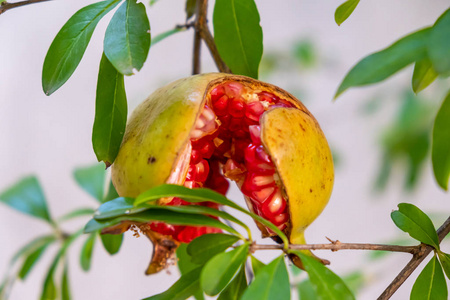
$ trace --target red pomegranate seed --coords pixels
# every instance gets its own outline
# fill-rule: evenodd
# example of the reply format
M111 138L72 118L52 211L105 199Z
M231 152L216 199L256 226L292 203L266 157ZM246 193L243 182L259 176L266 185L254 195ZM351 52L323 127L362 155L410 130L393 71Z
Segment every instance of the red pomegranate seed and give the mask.
M182 230L180 231L176 237L177 240L181 242L188 243L192 241L194 239L199 236L197 227L187 226Z
M263 146L261 145L256 148L256 157L260 160L265 162L270 163L272 162L270 157L265 151Z
M210 92L211 97L213 104L216 101L225 94L225 90L223 86L220 85L216 87Z
M232 132L234 132L238 130L242 129L243 125L242 124L242 119L240 118L232 118L229 125L229 130Z
M159 233L165 235L171 236L176 233L175 228L173 225L172 225L160 222L152 222L150 225L151 230Z
M203 159L201 162L195 165L195 181L200 182L205 182L208 176L209 172L209 165L207 161Z
M274 103L278 100L276 96L270 93L266 92L262 92L258 94L258 96L260 101L265 101L270 103Z
M227 114L228 115L220 116L219 120L221 121L221 125L219 129L220 130L219 134L220 136L220 132L222 132L226 131L228 134L228 128L230 124L232 118L231 116Z
M239 139L249 138L247 137L249 137L248 133L243 130L238 130L234 132L235 137ZM243 127L246 128L248 127Z
M188 170L186 177L186 180L189 181L194 181L196 176L196 170L195 165L197 164L190 164Z
M224 95L223 96L216 100L215 103L213 100L213 105L214 111L217 116L223 116L227 114L228 113L227 109L228 105L228 96Z
M234 98L241 95L243 93L244 87L243 85L237 82L228 82L228 83L224 85L225 92L228 96L230 98Z
M275 187L276 185L274 180L273 175L269 175L254 173L247 173L244 183L242 187L244 189L251 192L255 191L260 190L263 188L270 187L270 186Z
M261 130L259 125L252 125L248 127L250 128L249 129L250 137L252 141L252 143L256 145L260 145L261 143Z
M261 102L257 101L253 101L255 102L248 103L246 108L245 115L248 119L250 119L254 121L259 121L259 119L262 114L265 110L264 107Z
M285 210L286 206L286 202L284 198L282 197L281 193L278 189L268 200L263 203L262 207L262 211L264 215L268 218L273 218L280 214Z
M287 222L289 219L289 214L286 212L282 214L280 214L270 219L271 222L278 226L283 224Z
M198 163L202 160L203 156L202 158L201 154L199 150L192 150L191 155L190 165L191 164L196 164Z
M265 202L273 193L275 191L275 187L266 187L268 188L263 188L263 189L252 192L251 196L252 198L253 199L261 203Z
M190 203L185 201L180 198L176 197L175 197L168 203L167 204L167 205L172 206L191 205L190 204Z
M245 150L245 157L246 165L251 165L256 163L256 146L252 144L248 144L248 145Z
M200 187L200 185L194 181L185 181L184 186L189 188L191 189Z
M230 114L231 115L236 118L241 118L244 116L245 112L245 105L243 99L239 98L235 98L230 101L228 109Z
M238 162L244 162L245 154L246 149L250 141L246 139L235 139L233 144L231 145L233 146L232 151L233 158Z

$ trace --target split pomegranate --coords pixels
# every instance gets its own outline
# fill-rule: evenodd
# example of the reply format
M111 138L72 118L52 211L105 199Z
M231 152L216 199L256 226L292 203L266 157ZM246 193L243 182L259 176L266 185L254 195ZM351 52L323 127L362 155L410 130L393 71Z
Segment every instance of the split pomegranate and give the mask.
M288 236L291 243L304 243L303 231L320 213L328 201L333 181L333 167L331 153L325 138L317 122L308 110L290 94L274 86L242 76L219 74L199 75L177 81L157 91L138 107L130 118L122 145L112 169L113 182L120 196L134 197L154 186L164 183L180 184L190 188L205 187L226 195L231 180L236 182L245 197L250 210L274 224ZM160 236L165 237L175 242L189 242L203 234L221 231L214 228L171 225L160 222L153 222L146 225L152 233L148 235L155 244L161 243ZM209 202L193 204L176 197L159 199L159 205L204 205L218 209L218 205ZM271 236L276 239L276 235L257 221L264 237Z

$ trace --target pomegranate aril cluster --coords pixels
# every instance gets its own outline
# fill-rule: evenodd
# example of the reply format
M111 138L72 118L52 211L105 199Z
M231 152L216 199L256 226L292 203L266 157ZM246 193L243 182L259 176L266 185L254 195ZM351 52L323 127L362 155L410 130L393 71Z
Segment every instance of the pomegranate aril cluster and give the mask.
M213 88L205 105L191 132L191 153L189 165L184 184L187 188L207 187L225 195L229 187L228 178L237 182L243 192L250 200L255 213L272 222L281 229L286 228L289 217L286 200L277 181L277 175L274 164L261 143L260 117L266 111L276 107L294 107L290 103L268 92L251 90L236 82L227 82ZM170 236L181 242L188 242L201 235L207 233L222 232L218 229L207 227L199 227L171 225L159 222L150 223L152 230ZM175 197L166 205L193 205ZM195 205L205 205L211 207L218 208L218 204L205 202Z

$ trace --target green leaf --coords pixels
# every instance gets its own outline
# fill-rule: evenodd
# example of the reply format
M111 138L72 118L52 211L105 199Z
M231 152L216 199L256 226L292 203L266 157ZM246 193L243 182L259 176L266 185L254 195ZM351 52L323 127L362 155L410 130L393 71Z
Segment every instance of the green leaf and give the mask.
M399 228L403 231L408 233L411 237L421 242L432 246L437 249L439 249L439 239L436 232L435 228L431 220L425 213L415 206L411 204L407 203L400 203L398 206L400 210L391 212L391 217L395 224Z
M441 263L441 265L448 279L450 279L450 254L444 253L440 251L438 251L438 256Z
M0 201L19 211L44 220L52 224L53 222L50 216L45 198L40 184L38 180L35 176L30 176L24 178L0 194Z
M304 280L297 285L297 289L300 297L300 300L318 300L317 295L313 285L312 285L311 281L307 279L308 280Z
M156 295L143 299L144 300L183 300L187 299L195 293L199 288L199 280L200 274L202 270L202 266L182 275L179 280L166 291L160 294Z
M186 29L184 28L175 28L170 30L169 30L157 35L153 39L152 37L151 46L152 47L164 39L176 33L186 31Z
M68 271L68 265L67 260L64 265L64 268L62 276L61 285L61 299L64 300L69 300L71 299L71 295L69 282Z
M189 244L187 248L187 252L192 258L192 262L198 264L204 264L214 256L225 251L226 249L230 247L239 240L239 237L233 235L229 235L225 234L216 233L214 234L206 234L199 237L195 239Z
M223 291L223 292L219 295L218 300L240 300L244 292L247 287L247 281L245 273L245 261L244 263L241 267L240 270L233 280L230 283Z
M434 123L433 131L432 154L433 171L437 182L444 190L448 190L448 183L450 175L450 90L440 108L436 116Z
M136 0L126 0L115 13L108 26L105 34L104 45L104 52L106 56L111 63L118 71L124 75L133 75L133 69L140 70L147 58L150 46L150 25L143 2L138 4Z
M200 277L200 283L203 291L208 295L213 296L218 294L223 290L238 271L241 265L244 264L248 254L249 246L248 244L244 244L228 252L221 253L215 256L207 262L202 271Z
M424 89L434 81L438 75L433 68L431 61L427 58L425 58L416 62L412 79L412 83L413 91L417 93Z
M102 202L104 191L104 186L106 173L104 165L100 163L96 163L95 165L75 169L73 175L76 181L81 188L100 202Z
M25 280L27 276L37 262L45 251L52 241L49 241L49 242L41 246L28 255L25 260L20 270L18 275L20 279Z
M62 256L61 252L59 252L54 259L48 271L44 281L43 288L40 299L43 300L53 300L57 298L57 289L54 280L54 274L60 260Z
M85 216L92 216L95 212L95 210L91 208L80 208L66 214L59 218L58 217L58 222L68 221L69 220L80 217Z
M215 3L213 16L214 38L220 55L233 73L248 76L258 79L258 70L263 51L263 33L260 24L260 16L254 0L217 0Z
M428 28L413 33L397 41L386 49L373 54L366 57L356 64L348 73L339 87L335 95L335 99L349 88L371 84L379 82L389 77L410 64L416 61L423 59L426 55L426 42L430 29Z
M282 255L277 258L267 265L258 271L253 282L249 286L244 293L241 300L252 300L256 299L261 300L284 299L290 299L290 286L288 273L284 261L284 256Z
M105 197L102 202L107 202L114 199L119 197L119 196L111 180L110 181L108 191Z
M103 234L100 236L103 245L106 251L111 255L117 254L120 249L123 241L123 234L116 235L108 234Z
M86 240L82 248L80 255L80 264L82 268L84 271L88 271L90 268L93 249L97 235L96 231L95 233L90 234Z
M111 165L114 161L118 153L125 130L127 118L127 101L124 83L124 76L118 72L109 61L104 53L101 59L97 85L95 117L92 136L93 147L98 161L104 161L107 166Z
M334 17L335 17L335 22L340 26L352 13L356 7L359 3L359 0L348 0L342 4L336 9Z
M232 228L213 218L198 214L190 214L171 211L166 207L152 209L144 212L131 215L127 215L105 220L97 220L93 219L88 222L85 227L85 233L88 233L106 228L117 224L123 221L140 222L147 223L153 221L159 221L177 225L200 226L204 226L213 227L225 230L232 233L239 234L237 231Z
M355 299L355 298L350 289L346 285L342 279L326 267L321 263L315 259L311 257L306 255L299 251L291 251L294 253L300 258L305 268L308 273L309 278L315 290L318 299L323 299L330 300L337 299L335 300Z
M187 274L189 272L199 267L199 265L197 264L192 263L191 258L191 257L187 252L187 248L188 244L184 243L181 243L177 249L176 251L176 255L178 260L177 265L180 271L181 275ZM204 297L203 292L200 288L200 285L198 285L198 290L192 294L197 300L204 300Z
M445 76L450 75L450 13L450 9L447 9L438 19L432 28L429 37L427 45L428 54L433 64L433 68L440 74Z
M448 295L446 281L441 267L435 255L424 268L416 280L413 286L410 297L411 300L447 300Z
M10 261L10 265L12 265L16 263L21 257L30 255L31 253L35 251L39 248L43 246L51 243L55 241L56 241L56 237L53 235L46 235L37 238L28 243L17 251L13 257Z
M148 209L148 207L141 207L137 208L133 206L134 198L119 197L115 199L108 201L102 204L97 210L94 216L95 219L101 220L124 215L132 214L144 211Z
M266 265L259 260L255 257L252 254L251 256L251 261L252 269L254 273L255 277L257 275L262 268L266 266Z
M196 10L196 6L197 0L186 0L185 8L186 16L186 21L190 19L190 18L194 16Z
M83 56L94 30L100 19L116 6L121 0L108 0L89 5L76 12L65 24L58 33L52 43L46 55L43 68L42 81L43 89L46 95L50 95L62 86L71 76L77 67Z
M219 210L208 207L197 205L175 206L144 205L139 207L135 207L131 204L133 200L132 198L117 198L100 206L94 217L97 220L106 220L110 218L125 216L129 216L138 213L152 209L162 209L181 213L194 214L202 214L219 217L232 221L242 226L250 233L250 229L243 223L234 217L227 213ZM232 230L233 233L240 235L236 230Z
M224 196L212 190L204 188L189 189L189 188L183 186L168 184L164 184L146 191L138 196L135 200L134 205L138 206L147 202L157 200L164 197L178 197L189 202L203 202L208 201L228 206L248 215L259 222L268 227L280 237L285 245L290 244L286 236L279 228L269 221L241 207L228 199Z

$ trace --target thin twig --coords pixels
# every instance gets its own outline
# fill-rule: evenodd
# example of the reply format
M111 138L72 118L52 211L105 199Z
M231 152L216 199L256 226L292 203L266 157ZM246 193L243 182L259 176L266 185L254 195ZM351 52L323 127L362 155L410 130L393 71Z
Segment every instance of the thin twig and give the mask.
M420 251L414 254L413 258L410 261L402 270L391 283L384 291L379 297L378 300L385 300L389 299L413 272L428 255L435 248L421 243L420 247ZM450 231L450 216L444 223L437 231L440 243L449 233Z
M194 31L195 29L194 35L193 58L193 68L192 73L193 75L201 73L201 32L200 34L201 28L201 22L203 22L202 18L206 17L205 16L203 12L202 14L202 9L207 9L207 7L203 7L203 2L205 2L201 0L197 0L196 7L196 19L194 25Z
M333 251L344 250L375 250L382 251L401 252L414 254L419 251L419 246L405 246L391 245L375 244L353 243L343 243L336 241L329 244L311 244L293 245L289 245L289 249L296 250L329 250ZM282 250L284 245L269 245L253 244L250 249L254 251L261 250Z
M11 3L4 1L0 6L0 14L4 13L5 12L10 9L36 3L49 1L51 0L25 0L27 1L23 1Z
M196 32L199 32L200 36L205 42L214 60L216 65L220 72L231 73L230 69L227 66L220 56L215 43L212 35L208 27L207 22L207 12L208 0L198 0L197 5L197 13L195 26Z

